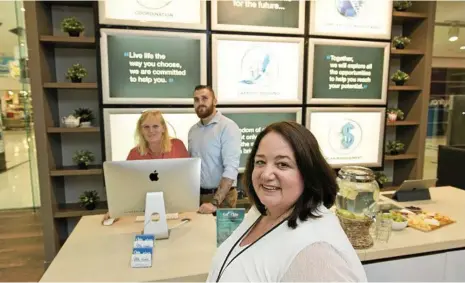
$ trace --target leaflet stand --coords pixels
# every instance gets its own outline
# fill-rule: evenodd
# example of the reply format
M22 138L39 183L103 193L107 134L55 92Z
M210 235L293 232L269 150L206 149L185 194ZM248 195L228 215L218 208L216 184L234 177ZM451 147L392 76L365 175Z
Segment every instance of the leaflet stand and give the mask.
M165 239L169 237L169 233L163 196L163 192L151 192L146 194L145 216L144 221L144 234L150 234L155 235L155 239ZM159 218L153 222L152 215L157 215L158 214Z
M430 192L428 188L413 188L410 190L399 190L394 193L393 198L395 200L399 202L415 201L426 200L430 200L431 198Z

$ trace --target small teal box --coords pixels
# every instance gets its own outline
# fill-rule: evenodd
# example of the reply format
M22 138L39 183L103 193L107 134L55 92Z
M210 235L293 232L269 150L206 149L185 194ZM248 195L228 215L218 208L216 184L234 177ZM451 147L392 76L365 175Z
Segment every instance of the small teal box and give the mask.
M218 209L216 212L217 242L217 246L220 246L237 228L242 222L245 216L245 208L233 208L231 209Z

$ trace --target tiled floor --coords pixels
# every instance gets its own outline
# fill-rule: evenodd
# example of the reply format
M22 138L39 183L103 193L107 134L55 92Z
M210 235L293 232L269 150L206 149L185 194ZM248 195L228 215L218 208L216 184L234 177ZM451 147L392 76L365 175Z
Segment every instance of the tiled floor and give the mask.
M35 147L32 147L30 155L29 150L28 140L34 144L34 137L27 137L26 131L4 131L4 140L7 165L7 171L0 174L0 210L6 209L27 208L36 207L40 206L39 188L38 183L36 159Z

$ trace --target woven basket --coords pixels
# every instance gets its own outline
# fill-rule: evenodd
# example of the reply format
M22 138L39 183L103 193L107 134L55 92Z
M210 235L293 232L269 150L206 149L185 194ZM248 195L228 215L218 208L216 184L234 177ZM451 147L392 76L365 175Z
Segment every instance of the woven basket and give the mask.
M340 223L348 238L352 245L356 249L364 249L369 248L373 246L373 240L370 234L370 227L373 223L373 220L371 218L359 219L353 219L347 218L337 213Z

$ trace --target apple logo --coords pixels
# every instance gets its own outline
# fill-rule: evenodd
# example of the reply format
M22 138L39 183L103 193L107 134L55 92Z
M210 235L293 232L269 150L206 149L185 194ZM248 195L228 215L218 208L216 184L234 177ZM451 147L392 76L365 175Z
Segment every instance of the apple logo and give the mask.
M154 172L149 175L149 179L152 181L158 181L159 179L157 171L155 170Z

